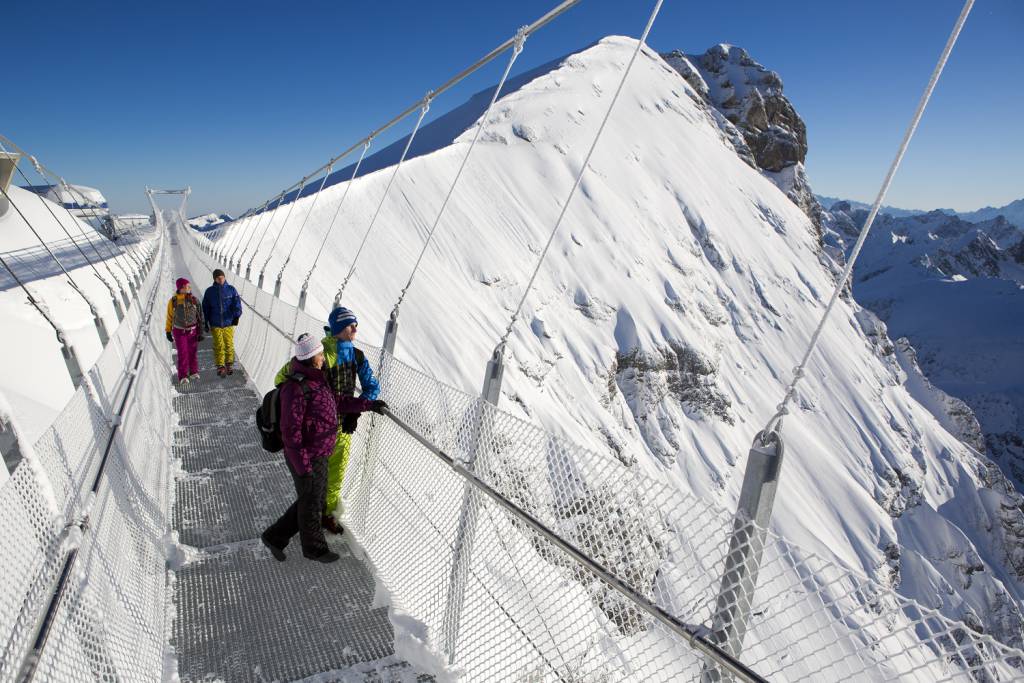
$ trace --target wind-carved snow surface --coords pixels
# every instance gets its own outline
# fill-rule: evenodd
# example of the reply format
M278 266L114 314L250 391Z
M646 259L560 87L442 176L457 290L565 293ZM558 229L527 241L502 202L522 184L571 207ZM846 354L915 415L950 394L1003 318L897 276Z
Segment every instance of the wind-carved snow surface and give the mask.
M502 406L687 491L734 509L750 442L772 414L835 284L814 225L797 205L738 155L715 114L680 74L647 49L636 64L510 339ZM801 546L846 563L947 614L1020 647L1024 530L1019 498L952 434L940 401L919 399L922 382L908 358L855 304L842 300L824 331L785 427L786 455L772 528ZM566 196L636 42L612 36L540 73L498 101L400 313L397 356L474 393ZM455 141L405 162L343 299L359 315L361 337L376 344L474 131L463 127L444 131L445 116L434 122L431 136ZM356 179L312 280L307 310L326 313L391 175L388 167ZM346 187L341 183L325 189L307 223L311 196L300 199L284 227L285 206L272 217L256 263L261 264L274 237L283 232L266 270L276 274L302 223L306 224L283 282L282 298L293 302ZM223 238L231 245L252 227L229 226Z

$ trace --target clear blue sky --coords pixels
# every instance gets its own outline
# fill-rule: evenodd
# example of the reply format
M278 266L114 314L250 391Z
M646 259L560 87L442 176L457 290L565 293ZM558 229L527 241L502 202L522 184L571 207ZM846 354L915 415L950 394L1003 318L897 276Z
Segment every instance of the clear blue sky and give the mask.
M0 103L0 130L74 182L101 187L116 212L146 210L142 186L193 186L191 211L240 211L267 198L320 164L553 6L554 0L402 2L76 2L7 2L2 13L5 64ZM746 1L719 3L667 0L649 42L656 50L699 53L719 41L742 46L758 61L781 74L787 94L809 126L809 176L817 193L871 200L962 4L960 0ZM894 206L968 210L1024 197L1024 137L1019 130L1024 104L1024 1L979 0L887 201ZM516 70L522 71L611 34L639 36L653 0L587 0L529 40ZM500 60L436 103L431 114L446 111L497 79L505 62Z

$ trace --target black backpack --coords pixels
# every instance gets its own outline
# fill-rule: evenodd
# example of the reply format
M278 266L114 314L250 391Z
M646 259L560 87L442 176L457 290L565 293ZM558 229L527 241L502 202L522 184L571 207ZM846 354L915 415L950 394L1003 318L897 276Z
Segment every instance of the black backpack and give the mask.
M256 411L256 422L261 438L261 446L269 452L275 453L283 450L283 442L280 429L280 418L281 414L280 399L280 392L283 384L266 393L260 406ZM305 382L305 376L297 373L289 373L286 377L286 381L294 381L300 384L304 398L308 399L311 391Z

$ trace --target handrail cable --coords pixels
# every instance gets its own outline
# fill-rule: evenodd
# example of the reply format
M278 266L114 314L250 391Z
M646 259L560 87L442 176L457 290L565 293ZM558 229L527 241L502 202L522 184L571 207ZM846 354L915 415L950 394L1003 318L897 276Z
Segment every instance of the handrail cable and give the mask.
M422 105L422 100L417 100L391 119L361 139L330 159L318 168L306 174L306 178L315 177L328 167L397 124ZM514 45L515 39L510 38L470 65L450 78L439 86L431 90L435 97L450 89ZM527 33L532 33L548 24L583 0L565 0L527 26ZM297 182L286 188L285 193L290 192L298 186Z
M421 107L419 116L412 131L407 140L400 158L391 175L375 211L366 230L350 266L349 270L340 287L335 297L335 307L340 301L344 290L355 271L356 265L371 232L382 210L384 204L420 127L429 109L431 101L434 95L433 91L429 91L421 101Z
M505 346L523 306L537 276L555 236L566 214L571 202L581 182L590 160L635 61L645 43L647 38L664 0L657 0L642 34L628 63L591 144L552 230L519 302L514 311L509 323L496 348L496 353L503 353Z
M428 450L465 481L531 528L540 535L584 566L601 580L608 584L642 611L683 639L695 649L713 660L740 680L755 683L766 683L764 679L722 648L709 640L702 633L704 627L687 624L651 601L598 562L594 560L550 529L542 522L515 504L478 477L455 458L446 453L385 407L382 412L402 430Z
M799 364L794 370L794 374L775 413L768 422L762 434L767 435L781 430L784 417L788 412L788 405L795 395L797 385L804 376L806 365L816 346L827 320L847 282L895 174L911 141L958 37L974 4L974 0L966 0L927 84L896 154L889 168L841 276L837 282L831 297L811 338Z
M477 126L473 139L464 156L425 240L407 281L400 294L391 314L392 320L397 320L400 307L410 287L438 226L477 142L515 62L522 51L525 41L528 36L527 27L523 26L518 29L515 35L511 55L501 78L494 91L490 101Z

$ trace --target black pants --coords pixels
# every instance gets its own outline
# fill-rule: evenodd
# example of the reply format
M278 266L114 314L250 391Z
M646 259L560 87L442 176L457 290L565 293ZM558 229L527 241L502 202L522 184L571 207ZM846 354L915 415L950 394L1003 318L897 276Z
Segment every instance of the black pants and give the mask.
M312 474L298 476L289 463L289 469L294 482L297 498L279 519L266 530L266 537L271 543L280 548L286 547L293 536L298 532L303 552L318 555L328 550L321 524L321 517L325 502L328 458L314 458L312 462Z

